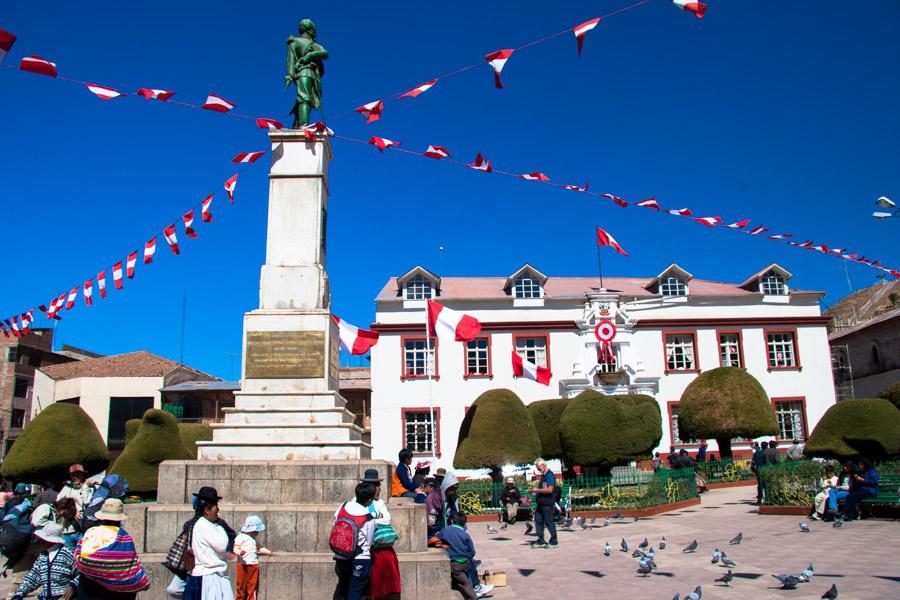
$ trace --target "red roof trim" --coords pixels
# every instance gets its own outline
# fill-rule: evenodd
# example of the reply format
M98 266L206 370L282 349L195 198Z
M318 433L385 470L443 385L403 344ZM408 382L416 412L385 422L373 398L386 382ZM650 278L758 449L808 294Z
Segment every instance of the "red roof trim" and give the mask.
M806 316L804 317L766 317L744 318L705 318L683 319L645 319L637 321L634 325L634 329L643 329L661 327L682 327L686 328L707 327L767 326L772 325L778 326L787 325L827 325L832 317L824 316Z
M481 322L482 331L503 331L507 330L522 331L544 331L549 329L556 330L577 330L575 321L564 321L525 321ZM416 332L425 332L425 325L421 323L402 323L398 324L392 323L370 323L370 329L381 332L395 333Z

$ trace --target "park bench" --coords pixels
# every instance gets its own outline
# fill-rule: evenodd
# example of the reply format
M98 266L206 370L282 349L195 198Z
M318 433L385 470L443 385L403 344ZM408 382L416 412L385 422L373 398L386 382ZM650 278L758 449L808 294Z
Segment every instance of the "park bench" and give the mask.
M895 508L900 507L900 477L900 473L881 474L879 488L879 492L877 496L865 499L860 503L869 511L877 507L883 506Z

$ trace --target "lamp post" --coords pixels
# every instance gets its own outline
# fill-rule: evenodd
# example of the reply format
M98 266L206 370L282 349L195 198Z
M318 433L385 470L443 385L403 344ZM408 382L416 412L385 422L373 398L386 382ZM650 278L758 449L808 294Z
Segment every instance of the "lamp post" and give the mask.
M872 217L879 220L884 220L892 218L900 218L900 209L898 209L895 202L884 196L882 196L875 201L876 205L880 208L885 210L872 212Z

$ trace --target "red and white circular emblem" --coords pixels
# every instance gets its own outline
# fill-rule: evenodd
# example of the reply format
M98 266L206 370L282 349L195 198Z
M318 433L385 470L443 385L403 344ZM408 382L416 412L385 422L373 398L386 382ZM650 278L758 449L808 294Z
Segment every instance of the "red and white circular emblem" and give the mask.
M615 338L617 331L616 325L612 321L604 320L597 324L595 328L595 335L599 342L610 342Z

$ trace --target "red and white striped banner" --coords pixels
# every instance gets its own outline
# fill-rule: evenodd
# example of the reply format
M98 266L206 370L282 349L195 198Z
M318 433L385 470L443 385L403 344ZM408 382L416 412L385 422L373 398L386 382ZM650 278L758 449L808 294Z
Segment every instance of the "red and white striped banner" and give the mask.
M165 239L171 250L173 254L178 255L180 251L177 240L174 223L170 225L165 227L163 231Z
M213 217L210 211L211 202L212 202L214 195L210 193L201 203L201 218L203 222L212 223L213 221Z
M202 108L217 112L226 113L232 110L237 105L213 94L209 94Z
M115 289L119 290L123 288L123 268L122 263L123 262L119 261L112 266L112 272Z
M89 91L101 99L108 100L127 95L112 88L107 87L94 84L87 84L86 86Z
M194 239L198 239L198 235L192 226L194 218L194 210L192 209L186 213L182 216L182 220L184 225L185 231L185 235L189 238Z
M138 255L138 251L136 250L128 254L126 261L126 274L129 279L133 279L135 272L135 267Z

